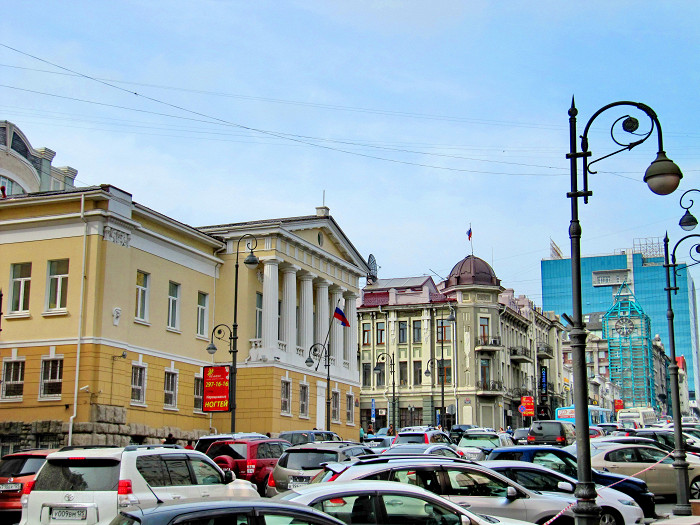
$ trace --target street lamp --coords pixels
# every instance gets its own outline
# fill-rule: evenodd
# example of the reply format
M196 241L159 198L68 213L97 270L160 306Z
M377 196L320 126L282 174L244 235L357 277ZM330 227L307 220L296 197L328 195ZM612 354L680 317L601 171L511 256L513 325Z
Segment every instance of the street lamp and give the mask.
M212 356L216 353L217 349L214 343L214 337L220 340L224 340L226 330L228 332L229 352L231 355L231 370L229 378L229 404L231 415L231 433L235 433L236 392L237 370L237 357L238 323L237 319L238 299L239 252L241 241L245 238L249 239L245 246L251 251L244 261L245 266L250 269L255 269L259 263L259 259L254 255L253 251L257 246L257 238L251 234L245 234L238 239L236 251L235 273L234 280L234 319L232 329L225 324L220 324L214 327L212 331L210 344L206 347L206 351Z
M694 192L700 192L700 190L696 189L690 189L683 193L680 199L680 206L686 210L685 213L679 222L679 224L683 230L688 231L693 230L697 226L698 222L696 218L690 213L689 209L693 206L694 202L692 198L688 197L689 204L685 207L683 204L684 197L689 193Z
M446 372L444 364L444 342L445 336L444 321L445 323L444 314L444 309L441 313L441 336L440 340L441 346L441 356L439 368L442 372L441 383L441 399L439 423L441 425L445 428L445 405L444 394L446 377ZM446 321L450 322L450 323L455 321L454 309L450 305L450 313ZM429 367L433 361L436 361L434 357L428 360L428 366L424 374L426 377L430 377L431 373Z
M578 501L573 510L577 525L598 525L600 510L595 501L596 497L595 485L592 480L589 428L587 409L588 399L587 368L585 362L586 330L583 321L581 283L581 252L580 248L581 230L578 215L578 203L580 197L586 204L592 193L588 188L588 174L596 173L590 169L594 163L626 150L630 150L648 139L656 127L658 138L658 154L645 173L644 178L652 192L661 195L671 194L678 187L682 174L678 166L667 158L663 149L662 132L656 113L649 107L642 103L623 101L611 103L596 111L586 124L581 140L581 153L577 148L576 116L578 112L573 99L569 110L570 152L565 156L570 159L571 181L571 190L566 196L571 199L571 220L569 230L571 249L573 325L570 334L574 371L574 404L581 409L576 411L575 416L577 451L577 463L579 478L574 494ZM588 135L591 124L602 113L617 106L631 106L643 112L649 117L651 123L649 132L635 135L636 140L629 142L619 141L615 134L615 127L619 122L626 133L634 133L640 125L636 118L625 115L614 121L611 127L611 138L621 149L589 162ZM578 189L578 158L582 159L583 189Z
M672 513L676 515L691 515L691 509L689 501L689 483L688 464L686 460L685 447L682 429L682 417L680 403L678 372L679 367L676 360L674 324L674 313L672 307L672 290L676 294L678 290L676 279L677 275L676 250L681 243L689 238L700 238L700 234L691 234L684 237L675 244L671 252L671 262L669 262L669 239L667 233L664 239L664 265L666 272L667 313L669 337L669 346L671 363L669 367L669 379L671 388L675 449L673 453L674 459L673 465L677 475L677 501ZM700 242L696 242L690 249L689 254L694 263L685 267L691 266L700 262L694 255L700 254ZM671 268L673 268L673 288L670 284ZM690 213L686 209L686 216Z
M315 369L317 371L322 358L325 358L325 365L327 372L326 380L327 384L326 393L326 430L331 432L331 403L330 380L330 357L327 345L320 343L314 343L309 350L309 355L305 361L306 367L312 367L316 359L317 363Z
M392 380L392 424L395 435L397 431L396 420L396 409L397 411L396 402L395 375L394 364L394 358L388 352L382 352L377 357L374 369L373 368L375 374L380 374L382 370L380 363L389 363L389 367Z

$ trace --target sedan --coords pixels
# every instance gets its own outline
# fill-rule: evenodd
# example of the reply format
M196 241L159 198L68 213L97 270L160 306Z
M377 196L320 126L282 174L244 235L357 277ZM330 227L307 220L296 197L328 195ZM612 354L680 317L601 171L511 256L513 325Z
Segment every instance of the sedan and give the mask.
M574 491L577 480L548 468L532 463L517 461L485 461L481 464L504 475L531 490L537 490L547 494L554 494L561 493L571 495ZM644 514L641 508L627 495L614 489L597 485L596 489L597 495L597 503L601 508L600 525L632 525L643 522Z
M614 446L599 449L594 454L592 450L591 463L593 467L624 475L635 476L645 480L651 492L657 495L676 495L676 485L677 475L673 465L673 458L670 453L651 446L626 444L619 444ZM690 497L694 499L700 498L700 457L689 454L686 459L689 463L688 472L690 483Z
M494 448L501 446L510 446L514 443L507 434L500 434L493 432L484 432L468 431L463 434L457 446L457 450L463 453L465 458L473 460L484 460Z
M327 484L316 484L292 490L274 498L303 504L324 512L347 523L369 525L389 523L420 525L527 525L528 522L512 519L478 515L422 488L415 486L385 481L352 481Z

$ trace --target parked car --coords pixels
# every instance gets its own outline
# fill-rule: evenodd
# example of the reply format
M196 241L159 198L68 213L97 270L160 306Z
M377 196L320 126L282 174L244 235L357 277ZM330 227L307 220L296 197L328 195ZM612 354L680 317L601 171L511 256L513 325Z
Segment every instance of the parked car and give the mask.
M382 427L373 432L368 432L365 437L366 438L378 437L383 436L387 436L388 434L388 427Z
M591 441L591 443L598 447L602 447L607 446L612 443L619 444L642 444L656 447L668 451L673 450L673 447L649 437L637 436L633 436L617 435L614 431L613 435L605 436Z
M307 506L287 501L272 500L265 498L252 499L248 498L239 498L235 500L201 500L193 499L182 501L171 501L156 505L132 507L122 511L111 521L111 525L170 525L175 523L192 525L209 524L263 524L288 525L292 524L317 525L345 525L347 524L322 512Z
M26 483L22 495L22 517L19 525L42 523L78 522L82 525L107 524L115 517L119 509L132 505L150 504L181 498L197 497L201 498L218 497L234 498L245 497L259 497L254 485L244 480L234 480L231 472L224 473L206 454L174 445L132 445L119 448L88 448L61 450L48 455L34 482Z
M589 437L592 438L597 438L602 437L606 435L606 431L601 427L597 426L589 426Z
M546 493L554 493L573 494L575 486L578 480L538 464L519 461L496 460L480 462L482 465L502 474L529 489ZM634 525L643 521L644 515L642 510L633 499L616 489L599 486L596 488L597 498L596 504L601 507L600 525Z
M494 449L488 456L487 460L505 460L524 461L544 466L573 478L578 478L578 469L576 456L567 450L569 447L563 448L552 446L535 446L528 445ZM633 499L642 509L646 518L656 518L654 494L650 492L645 481L635 477L628 477L608 472L603 472L592 468L592 481L603 486L609 486L614 484L614 488L624 493Z
M613 446L597 450L595 455L592 450L591 463L593 467L624 475L634 475L646 481L649 488L656 496L675 495L676 491L677 474L673 466L673 457L667 452L651 446L630 444L617 444ZM688 469L690 497L696 499L700 498L700 458L690 454L686 458L689 464ZM654 468L648 468L660 461Z
M477 460L484 460L493 449L500 446L511 446L514 444L510 436L506 433L499 434L494 432L474 431L467 431L462 436L457 446L457 450L463 454L466 459Z
M619 423L615 422L611 422L609 423L599 423L597 426L604 429L607 433L610 433L616 430L622 430L624 427Z
M636 437L639 437L652 439L668 446L673 450L675 447L675 436L673 430L647 428L636 430ZM683 431L684 445L685 450L689 452L700 453L700 439L699 439Z
M20 451L3 456L0 462L0 523L17 523L21 516L21 495L25 484L34 480L37 472L44 463L48 454L56 451L56 449L36 449Z
M293 446L287 449L279 459L268 480L266 491L266 496L271 497L286 490L308 484L314 476L322 470L321 464L327 462L339 462L348 461L357 456L374 454L371 449L362 444L353 442L319 442Z
M528 444L554 445L561 446L565 446L573 444L575 440L575 435L574 426L569 422L553 420L534 421L529 430L527 440Z
M438 443L447 444L453 444L448 434L440 430L433 429L422 431L417 431L399 432L393 441L392 445L411 443L419 443L434 444Z
M529 431L529 427L523 427L519 428L516 428L513 433L512 438L516 445L523 445L527 444L527 438Z
M478 515L450 501L420 487L386 481L351 481L317 485L310 485L289 491L276 497L275 499L300 503L325 512L347 524L369 524L454 525L524 525L528 523L519 520Z
M449 433L450 438L454 443L458 443L463 433L469 430L473 429L478 428L477 425L465 424L457 424L459 425L454 425L450 428Z
M253 433L214 434L200 437L195 445L195 450L200 452L205 453L214 442L225 440L240 439L263 439L269 437L263 434L253 432Z
M393 446L385 450L382 454L387 455L416 454L428 454L458 458L462 456L450 446L441 444L429 444L419 443L417 444L401 444Z
M377 436L372 438L366 439L363 442L364 445L370 448L373 452L378 454L383 452L391 446L395 436Z
M265 438L263 439L246 439L217 441L210 446L206 453L224 471L231 470L237 479L245 479L256 485L260 494L264 494L268 478L284 451L292 445L288 441L280 439Z
M575 501L574 497L563 495L544 495L530 490L487 468L470 461L429 455L407 457L382 455L371 458L359 458L349 463L327 463L311 483L339 482L362 479L396 481L418 486L442 496L459 505L466 506L475 513L515 519L523 519L536 523L543 523L557 514L564 508ZM560 520L571 523L573 513L569 508Z
M310 430L297 430L280 433L279 438L289 442L293 445L298 445L308 443L327 441L342 441L342 439L339 435L332 431Z

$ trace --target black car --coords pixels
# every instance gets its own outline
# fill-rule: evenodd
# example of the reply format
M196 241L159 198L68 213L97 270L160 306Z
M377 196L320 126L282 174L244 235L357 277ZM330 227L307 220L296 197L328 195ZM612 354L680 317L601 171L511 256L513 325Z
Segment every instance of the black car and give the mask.
M645 429L637 429L635 436L652 439L673 449L675 448L675 436L673 430L645 428ZM684 436L684 449L688 452L700 453L700 447L698 444L696 439L691 436Z
M267 523L285 524L300 523L315 525L345 525L345 523L324 513L304 505L261 498L256 499L223 500L209 500L167 501L151 507L140 508L134 507L122 511L111 521L109 525L167 525L173 523L225 523L229 524L243 523L263 525Z
M469 430L474 428L478 428L477 425L467 424L456 424L451 427L449 431L449 436L453 443L458 443L461 438L463 433Z
M526 446L502 447L494 449L488 456L487 460L512 460L529 462L539 464L577 479L577 461L576 456L558 447L552 446ZM640 479L592 469L592 480L597 484L609 486L615 483L615 489L628 495L640 506L644 513L645 518L656 518L654 495L649 491L646 483Z
M575 435L574 426L569 422L553 420L540 420L533 422L529 430L527 440L527 444L566 446L575 443Z

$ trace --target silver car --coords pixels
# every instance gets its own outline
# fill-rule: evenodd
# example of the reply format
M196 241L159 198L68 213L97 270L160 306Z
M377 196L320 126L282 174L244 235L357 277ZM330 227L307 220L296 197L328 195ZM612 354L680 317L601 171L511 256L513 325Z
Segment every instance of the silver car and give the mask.
M351 481L328 484L316 484L292 490L274 498L303 504L324 512L347 523L375 524L380 523L409 523L417 525L529 525L520 520L479 515L420 487L386 481Z

